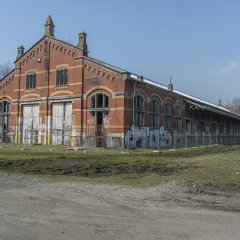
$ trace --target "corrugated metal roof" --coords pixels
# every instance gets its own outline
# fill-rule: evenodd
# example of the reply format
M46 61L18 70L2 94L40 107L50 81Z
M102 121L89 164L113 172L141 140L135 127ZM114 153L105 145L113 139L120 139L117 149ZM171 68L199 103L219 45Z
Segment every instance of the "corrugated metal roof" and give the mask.
M195 103L195 105L200 104L202 105L200 106L205 108L206 110L215 112L219 114L222 114L237 118L240 118L240 115L236 114L225 108L206 101L199 98L194 97L190 95L177 90L173 90L173 93L175 93L185 98L189 103L189 100L194 101L191 103ZM166 90L168 90L168 87L166 86L151 80L145 78L141 81L137 75L133 74L130 75L134 77L133 78L139 81L139 82L143 82L160 88Z
M187 102L191 105L195 106L196 107L204 110L206 107L205 106L191 101L187 100L185 101Z
M213 104L204 100L197 98L185 93L181 92L177 90L174 90L172 91L180 95L192 100L196 102L201 103L205 105L210 106L217 109L221 111L223 111L233 114L235 113L233 113L227 109L223 107Z

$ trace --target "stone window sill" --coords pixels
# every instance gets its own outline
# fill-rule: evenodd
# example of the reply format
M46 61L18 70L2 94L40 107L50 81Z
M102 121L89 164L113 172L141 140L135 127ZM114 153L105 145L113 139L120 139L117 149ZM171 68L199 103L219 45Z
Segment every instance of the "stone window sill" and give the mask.
M37 92L37 89L35 88L33 89L27 89L26 88L25 93L27 93Z
M55 86L55 90L62 89L68 89L70 87L67 85L61 85L59 86Z

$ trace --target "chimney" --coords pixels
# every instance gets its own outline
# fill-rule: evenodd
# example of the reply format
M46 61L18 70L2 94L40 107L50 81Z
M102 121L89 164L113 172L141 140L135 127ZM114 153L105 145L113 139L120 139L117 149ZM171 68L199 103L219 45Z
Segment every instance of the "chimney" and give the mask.
M50 36L54 37L54 26L51 16L49 15L46 22L44 26L45 26L45 34L43 35L47 36Z
M85 55L87 55L88 52L87 47L87 43L86 38L87 34L84 32L82 32L78 34L79 36L79 41L77 47L82 48L80 49L84 50Z
M17 60L24 55L24 48L22 45L18 47L17 50L17 55L16 60Z
M170 83L168 85L168 90L172 92L173 90L172 77L170 75Z

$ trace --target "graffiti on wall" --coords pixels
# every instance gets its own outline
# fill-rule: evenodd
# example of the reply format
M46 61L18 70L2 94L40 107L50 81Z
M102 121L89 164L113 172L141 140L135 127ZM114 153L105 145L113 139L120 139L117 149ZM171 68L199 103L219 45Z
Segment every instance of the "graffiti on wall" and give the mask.
M132 126L130 130L125 134L125 143L126 147L130 148L141 147L147 147L145 148L152 147L158 147L171 146L172 144L172 136L168 131L164 129L164 126L161 127L157 129L151 129L147 127L140 127Z

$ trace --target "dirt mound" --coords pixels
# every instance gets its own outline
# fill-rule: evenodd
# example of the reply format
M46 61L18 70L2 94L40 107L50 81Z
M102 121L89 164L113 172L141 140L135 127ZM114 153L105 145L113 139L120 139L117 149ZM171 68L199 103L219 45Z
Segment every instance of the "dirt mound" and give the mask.
M151 163L147 161L143 162L134 162L131 164L124 162L116 162L118 163L110 162L96 162L66 159L43 160L39 159L31 159L29 160L16 160L0 161L0 169L9 171L17 173L40 174L61 175L86 176L105 176L122 174L135 173L158 173L162 175L166 174L169 175L183 169L189 168L191 166L184 166L176 164L174 166L170 166L160 161Z

